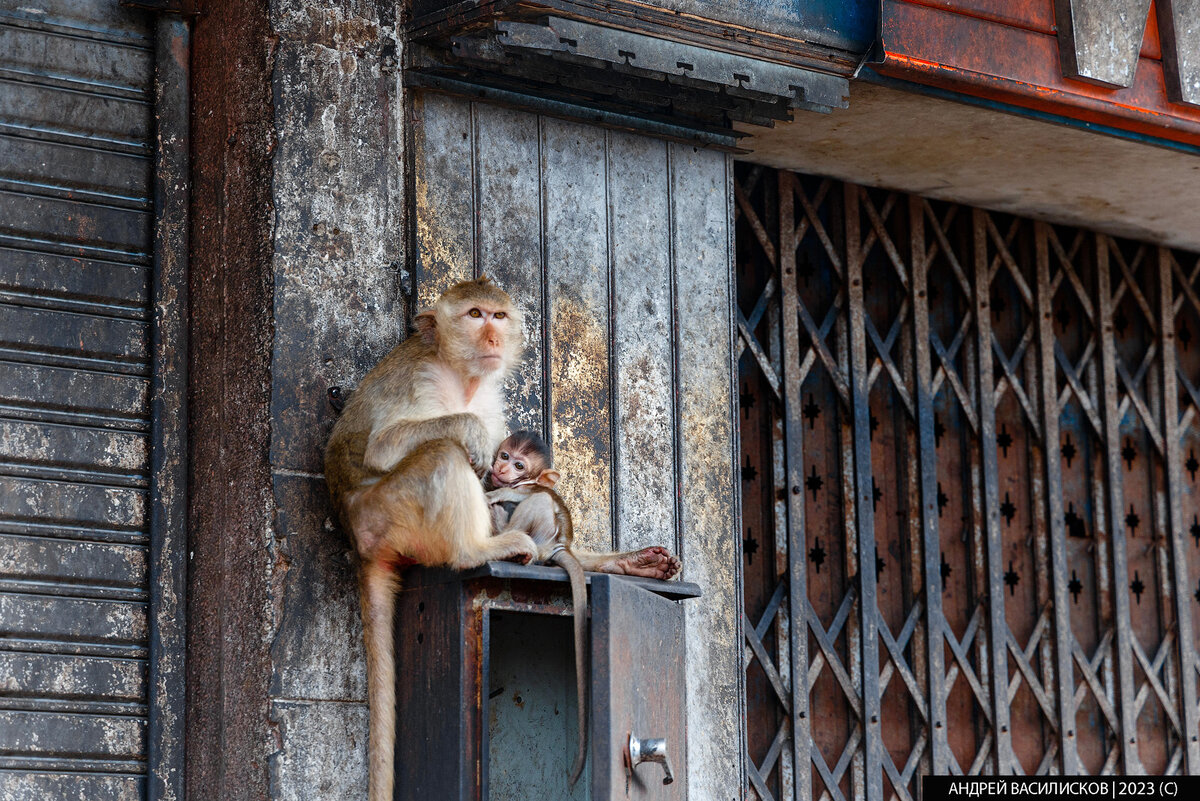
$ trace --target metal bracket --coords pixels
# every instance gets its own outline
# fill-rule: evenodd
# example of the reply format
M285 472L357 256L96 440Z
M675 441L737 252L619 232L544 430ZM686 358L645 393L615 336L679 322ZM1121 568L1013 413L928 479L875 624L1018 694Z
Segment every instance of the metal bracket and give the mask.
M664 76L722 88L731 93L748 93L786 98L790 107L822 112L848 107L849 87L845 78L638 34L550 16L543 25L506 21L497 21L495 43L505 50L528 50L546 53L560 53Z

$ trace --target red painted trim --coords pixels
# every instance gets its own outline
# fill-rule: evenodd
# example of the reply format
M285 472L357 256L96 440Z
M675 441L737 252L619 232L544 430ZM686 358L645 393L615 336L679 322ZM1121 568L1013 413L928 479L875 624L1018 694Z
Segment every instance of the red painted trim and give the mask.
M1050 35L1054 35L1055 27L1053 0L896 0L905 4L921 6L987 22L995 23Z
M1161 62L1145 56L1146 45L1132 87L1114 90L1062 77L1057 36L911 2L885 0L883 32L884 62L875 68L880 74L1108 126L1200 146L1200 110L1167 101ZM1157 27L1152 16L1145 40L1157 46ZM961 5L981 6L983 0Z
M1161 61L1161 42L1158 24L1156 3L1152 0L1143 43L1140 53L1141 58L1149 58Z

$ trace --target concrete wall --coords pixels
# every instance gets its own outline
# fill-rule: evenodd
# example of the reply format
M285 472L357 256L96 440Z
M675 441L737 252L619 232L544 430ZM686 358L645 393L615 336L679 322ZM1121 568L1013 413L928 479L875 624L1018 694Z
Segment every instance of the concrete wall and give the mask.
M351 386L401 335L406 305L397 273L404 256L401 216L402 161L393 3L368 1L331 6L279 0L263 6L232 0L209 3L195 25L194 92L191 433L192 437L188 764L190 798L334 799L365 796L365 691L356 584L346 544L331 524L321 465L323 445L332 421L325 394L331 384Z
M272 347L271 454L275 516L268 634L271 644L270 713L278 746L271 756L272 799L365 798L365 675L354 568L344 539L332 526L323 472L323 448L332 420L325 391L332 385L351 387L397 341L406 323L397 265L403 261L401 132L392 4L370 0L331 7L294 0L271 2L272 27L279 38L272 83L275 105L273 302L275 334Z

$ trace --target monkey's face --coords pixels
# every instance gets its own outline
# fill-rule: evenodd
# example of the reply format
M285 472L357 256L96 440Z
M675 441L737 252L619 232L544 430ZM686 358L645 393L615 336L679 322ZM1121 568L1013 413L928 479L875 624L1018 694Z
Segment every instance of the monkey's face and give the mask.
M490 483L496 487L510 487L534 474L541 469L541 464L533 464L530 455L520 450L512 449L507 439L499 448L490 471Z
M504 364L507 354L506 343L515 336L510 329L511 323L508 309L504 307L496 307L489 304L477 303L466 309L461 318L475 345L476 360L482 364L484 369L489 372L501 368Z
M504 293L490 286L490 292L479 292L451 303L439 304L438 315L439 346L443 355L461 366L470 375L479 377L511 368L518 361L522 347L522 326L520 316Z

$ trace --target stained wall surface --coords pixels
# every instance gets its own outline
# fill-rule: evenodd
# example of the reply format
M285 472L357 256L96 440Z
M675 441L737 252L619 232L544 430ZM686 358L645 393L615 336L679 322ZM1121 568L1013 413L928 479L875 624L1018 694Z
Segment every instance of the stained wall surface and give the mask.
M577 540L594 549L626 549L661 543L682 555L685 579L702 585L704 598L687 604L689 787L693 798L724 798L740 786L740 642L735 545L736 519L731 345L730 198L731 165L725 154L434 94L421 94L414 99L413 153L415 184L417 303L422 307L454 281L486 273L511 293L525 315L526 355L511 390L510 425L546 433L563 478L559 488L573 510Z
M403 252L400 185L402 172L392 4L372 1L328 8L294 0L271 3L272 24L279 37L273 81L276 147L274 158L273 342L271 355L270 456L275 513L272 545L270 714L280 748L271 755L272 799L365 798L365 678L355 572L344 537L330 523L322 453L333 415L325 396L329 385L351 386L399 339L405 324L396 264Z
M265 6L232 0L209 3L194 24L192 292L188 756L188 787L201 798L310 799L366 797L366 705L356 578L347 543L332 523L322 471L322 450L334 417L327 400L328 386L352 386L403 334L406 303L396 266L403 258L401 137L393 3L358 2L330 7L283 0Z

